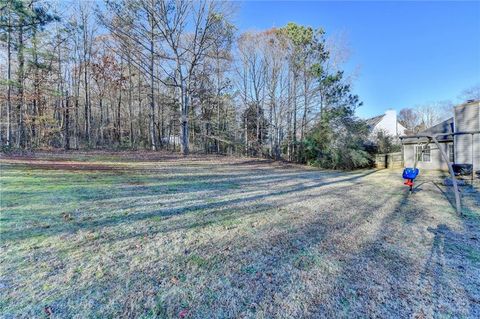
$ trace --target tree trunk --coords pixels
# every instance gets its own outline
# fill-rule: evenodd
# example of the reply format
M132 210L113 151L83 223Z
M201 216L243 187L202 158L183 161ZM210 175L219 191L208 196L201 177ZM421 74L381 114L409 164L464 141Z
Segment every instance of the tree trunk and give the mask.
M268 135L269 141L269 156L272 157L273 157L273 129L274 131L273 124L273 113L274 105L273 98L274 100L273 93L271 98L272 100L270 105L269 116L269 137Z
M9 7L9 12L8 23L9 25L7 33L7 124L6 141L6 145L9 146L11 145L11 114L12 112L11 95L11 41L12 32L10 27L11 21L11 10Z
M244 118L244 123L245 139L245 155L249 156L248 155L248 126L247 113Z
M70 148L70 110L69 99L70 101L69 95L67 90L66 95L66 102L64 112L64 126L65 146L65 150L69 150Z
M182 83L181 94L183 103L181 121L181 150L182 154L186 156L187 155L189 154L189 133L188 120L189 100L188 93L186 88L185 87L184 83Z
M18 90L19 102L17 106L18 117L17 138L17 146L18 148L26 146L24 140L25 136L24 127L23 113L24 105L24 51L23 26L22 28L23 21L21 17L18 37L18 69L17 73L18 81L17 79L19 85Z
M101 95L99 98L100 117L100 126L99 128L100 142L103 147L104 144L104 126L105 122L104 115L103 98Z
M84 75L85 95L84 116L85 121L84 124L85 137L87 142L91 141L90 140L90 125L89 106L88 85L88 77L86 65L84 65Z
M150 65L149 69L150 75L150 97L149 95L150 103L150 126L149 124L150 129L151 149L156 152L157 148L156 144L155 123L155 113L154 90L154 28L153 17L151 17L151 21L150 48Z
M293 87L293 137L292 135L293 140L292 149L292 156L295 157L297 149L297 98L297 82L298 78L296 74L294 72Z
M130 147L132 148L134 144L133 120L133 115L132 92L133 88L132 75L131 64L130 57L128 61L129 77L129 85L128 98L129 118L129 133Z
M220 106L219 95L217 91L217 132L217 136L220 136L221 126L220 110ZM217 153L218 155L221 151L220 145L220 141L218 140L216 140L217 149Z
M77 149L79 148L78 137L80 132L79 125L79 120L78 122L79 116L79 103L78 94L75 98L75 119L74 132L75 142L74 146L76 150Z
M34 67L34 80L33 78L34 95L32 108L31 129L31 137L30 144L34 143L37 133L36 123L36 119L39 114L40 93L39 84L38 64L37 45L37 40L36 29L34 26L33 31L32 42L33 46L32 55L33 53Z
M121 139L122 135L121 130L121 109L122 93L122 89L120 86L119 91L119 96L117 105L116 124L116 138L118 143L121 144Z
M150 92L149 96L150 100L150 129L151 149L156 152L156 144L155 123L155 112L154 91L154 79L153 70L154 64L153 59L153 55L152 53L151 61L151 65L150 70L151 74L150 81Z
M85 95L84 115L85 121L84 126L85 136L87 143L90 143L90 107L89 92L88 69L88 63L87 59L88 53L88 31L87 29L88 19L82 9L83 35L83 63Z
M304 81L303 85L304 93L304 107L302 120L301 131L301 137L300 142L301 142L297 160L299 162L303 162L304 160L305 159L301 158L303 156L304 140L306 129L307 118L308 106L308 92L307 73L305 70L304 77Z
M144 122L142 121L143 117L142 107L142 103L141 80L140 75L138 78L138 120L137 122L138 134L140 137L140 139L144 140L144 135L143 124Z

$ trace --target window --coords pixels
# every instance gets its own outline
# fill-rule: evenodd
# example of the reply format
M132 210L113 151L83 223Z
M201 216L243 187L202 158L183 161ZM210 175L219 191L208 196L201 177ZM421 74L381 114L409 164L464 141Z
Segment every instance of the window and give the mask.
M422 162L430 162L431 160L430 145L426 146L426 147L422 145L416 145L415 148L415 152L417 161ZM423 148L423 152L422 154L422 150Z
M448 152L449 162L453 163L455 162L454 149L454 145L455 144L451 143L449 144L448 145Z

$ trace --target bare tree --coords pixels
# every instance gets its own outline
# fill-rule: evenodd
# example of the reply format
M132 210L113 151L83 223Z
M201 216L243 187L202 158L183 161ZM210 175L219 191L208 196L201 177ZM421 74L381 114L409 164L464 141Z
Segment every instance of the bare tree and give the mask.
M462 101L460 102L464 102L468 100L480 100L480 84L476 84L478 85L475 85L462 91L458 98Z
M348 95L350 90L340 69L342 56L329 57L322 31L292 23L282 28L243 33L237 39L235 27L230 21L230 4L216 1L164 0L107 0L94 11L83 3L77 2L78 10L62 12L62 21L56 21L53 28L42 29L42 21L47 21L49 8L36 0L17 4L31 13L25 14L20 11L2 12L0 27L7 32L0 38L6 49L4 89L6 110L1 111L7 117L6 143L29 148L40 146L71 148L128 146L132 148L147 147L153 150L165 147L175 151L179 145L184 155L200 146L206 152L229 153L233 152L299 161L305 161L304 148L323 111L343 105L356 105L358 101Z
M447 119L451 115L452 103L448 101L444 101L442 102L431 102L426 104L420 105L416 107L416 114L424 128L428 128L432 126L437 124L443 120Z
M403 125L407 130L407 134L413 134L418 132L420 121L420 119L415 109L409 108L405 108L399 111L398 119L399 123Z
M215 33L215 26L222 22L226 17L222 15L220 2L201 1L192 3L184 0L176 1L161 1L157 4L156 9L153 13L153 18L158 27L164 43L163 50L171 60L170 69L164 68L166 76L171 79L180 92L179 96L181 108L181 145L183 155L189 155L189 123L190 101L196 73L200 65L204 62L209 50L221 33ZM192 32L187 32L186 27L189 22L192 26Z
M11 127L12 121L11 116L12 118L12 96L11 98L12 92L12 77L11 75L12 65L12 16L11 7L12 3L8 2L6 8L2 11L6 10L7 21L8 25L6 29L7 45L7 112L6 145L9 146L11 145L11 136L12 132Z
M79 7L81 27L82 33L82 58L83 70L84 98L85 96L84 105L84 129L85 137L88 144L91 138L91 126L92 114L90 100L90 79L89 70L91 57L93 37L94 32L93 27L91 30L91 13L86 3L81 3Z

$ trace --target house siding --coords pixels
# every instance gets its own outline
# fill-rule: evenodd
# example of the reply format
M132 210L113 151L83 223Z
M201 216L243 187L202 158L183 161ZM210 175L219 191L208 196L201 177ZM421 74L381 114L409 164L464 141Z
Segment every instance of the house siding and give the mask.
M380 120L371 127L371 131L369 139L374 142L376 138L379 131L380 132L384 132L391 136L396 137L400 136L405 134L406 128L401 125L397 120L397 115L395 110L387 110ZM375 117L374 119L379 117Z
M470 133L465 135L459 135L455 136L455 161L459 164L469 164L473 163L474 170L480 170L480 134L471 135ZM454 118L455 122L455 132L477 131L480 130L480 102L476 102L474 103L466 104L455 107L455 114Z
M396 111L394 110L387 110L384 116L380 121L375 127L373 131L375 135L377 131L383 131L387 133L392 136L397 136L402 135L405 133L405 129L398 123L397 118Z
M423 162L419 161L417 164L417 168L421 169L438 170L448 170L448 164L444 160L438 147L434 143L430 144L430 162ZM413 167L415 162L415 146L421 144L406 144L403 149L404 155L404 167ZM448 143L440 143L440 147L444 150L448 157Z

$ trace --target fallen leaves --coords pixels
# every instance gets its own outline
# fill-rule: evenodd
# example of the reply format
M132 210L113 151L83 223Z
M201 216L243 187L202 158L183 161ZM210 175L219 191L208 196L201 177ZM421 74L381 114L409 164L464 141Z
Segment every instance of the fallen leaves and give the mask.
M184 318L188 315L189 311L188 309L184 309L180 311L179 314L179 318Z
M51 316L53 314L53 310L52 307L47 305L47 306L44 307L44 311L47 316Z

